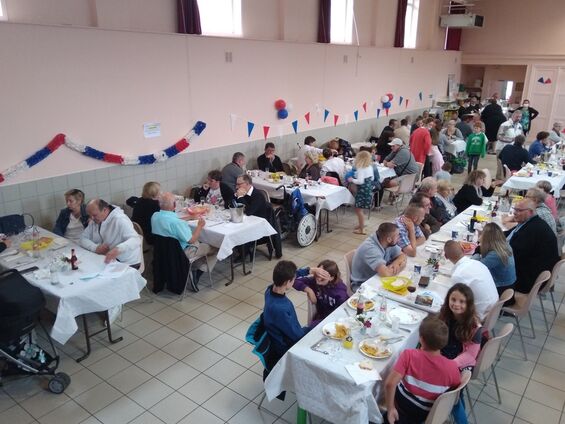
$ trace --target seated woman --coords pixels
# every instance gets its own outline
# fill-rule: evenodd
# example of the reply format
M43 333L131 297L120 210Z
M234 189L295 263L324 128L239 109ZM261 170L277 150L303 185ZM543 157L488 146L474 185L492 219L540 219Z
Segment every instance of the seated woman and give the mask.
M376 154L378 158L378 162L381 163L383 162L385 157L386 157L390 154L392 150L389 144L394 138L394 131L384 129L377 141L376 146Z
M293 287L297 290L302 291L306 293L310 302L316 305L316 312L311 323L311 327L315 326L329 315L344 302L348 299L347 288L341 279L339 269L337 263L331 260L323 260L315 267L307 269L303 274L295 279Z
M457 209L457 213L460 213L472 205L482 205L483 200L483 196L488 197L492 196L496 185L500 185L500 182L494 182L489 189L485 188L484 186L486 178L486 174L480 170L474 170L469 173L462 187L455 195L453 199L453 202Z
M148 182L143 186L141 198L133 197L129 198L126 203L133 208L133 211L131 220L139 224L143 231L145 241L150 244L153 244L153 238L151 226L151 218L154 213L160 211L159 200L158 200L161 193L161 185L157 182Z
M439 319L446 323L448 327L448 342L446 346L441 349L441 354L445 357L454 361L461 371L465 369L471 369L475 366L477 357L479 353L482 339L482 329L476 311L473 292L466 284L460 283L456 283L449 289L444 302L439 313ZM464 407L463 396L454 407L452 411L456 424L468 423L466 416Z
M218 169L208 172L207 181L196 193L194 199L198 203L204 200L206 203L223 207L227 209L234 196L234 192L229 185L222 182L222 174Z
M450 219L454 217L457 213L457 209L452 200L453 194L453 189L449 181L445 180L438 180L437 187L437 192L435 198L441 202L445 207Z
M556 221L559 220L559 217L557 209L555 197L552 195L553 188L550 182L546 180L542 180L537 182L536 187L544 191L546 194L545 204L547 205Z
M332 150L336 151L338 155L342 156L344 160L350 158L354 156L353 150L349 142L343 139L337 137L329 141L328 147Z
M305 164L300 172L298 177L305 179L308 177L312 180L317 181L320 177L320 167L318 161L318 156L316 152L312 151L308 151L304 153L305 160Z
M516 275L514 258L512 250L501 228L496 223L489 223L485 225L479 240L480 245L478 249L479 253L476 253L472 258L481 262L489 269L497 288L499 295L505 290L512 287L516 280Z
M64 194L67 207L61 210L55 224L53 231L56 234L69 239L77 243L80 239L82 233L84 229L88 225L89 217L86 211L86 206L84 202L84 193L78 189L71 189Z

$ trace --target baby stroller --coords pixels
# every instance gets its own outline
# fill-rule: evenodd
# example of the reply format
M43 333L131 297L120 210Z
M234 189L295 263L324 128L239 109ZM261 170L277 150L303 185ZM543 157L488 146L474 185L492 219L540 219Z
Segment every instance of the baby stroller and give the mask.
M275 190L283 189L283 200L282 207L276 210L275 217L279 224L281 240L285 240L291 232L295 232L298 244L302 247L309 246L315 240L317 232L317 224L315 216L309 211L304 203L300 190L297 187L290 192L287 191L285 186L281 185Z
M3 377L14 375L50 375L54 376L49 380L48 388L52 393L59 394L63 393L70 383L70 378L67 374L60 372L56 373L60 359L50 336L46 330L40 325L48 340L53 355L42 349L32 338L32 333L39 321L39 314L45 303L44 297L41 290L31 285L15 268L0 273L0 384Z

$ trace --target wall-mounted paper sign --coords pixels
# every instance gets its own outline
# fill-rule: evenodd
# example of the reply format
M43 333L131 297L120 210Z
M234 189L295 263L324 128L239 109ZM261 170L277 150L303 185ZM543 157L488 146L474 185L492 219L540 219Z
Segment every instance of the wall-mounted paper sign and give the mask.
M143 124L144 137L147 138L152 138L161 136L161 124L159 123L147 123Z

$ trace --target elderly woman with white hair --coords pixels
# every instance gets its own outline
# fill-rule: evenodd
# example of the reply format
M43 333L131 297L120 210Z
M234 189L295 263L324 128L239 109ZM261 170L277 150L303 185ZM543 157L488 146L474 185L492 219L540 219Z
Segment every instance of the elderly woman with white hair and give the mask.
M431 202L431 208L429 214L434 217L437 221L443 225L449 221L452 217L447 210L445 204L437 197L438 193L438 184L437 180L433 177L425 177L421 182L419 187L417 191L426 194L430 198Z
M550 209L545 202L547 195L544 191L538 188L530 188L526 193L525 198L532 200L536 206L536 214L549 225L552 230L557 237L557 226L555 218L554 218Z

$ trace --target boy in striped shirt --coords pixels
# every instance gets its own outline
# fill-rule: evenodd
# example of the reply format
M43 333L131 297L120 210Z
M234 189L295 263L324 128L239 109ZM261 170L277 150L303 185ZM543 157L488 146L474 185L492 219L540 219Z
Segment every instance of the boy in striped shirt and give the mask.
M402 352L385 382L385 398L387 409L385 423L415 424L424 422L435 400L443 393L458 386L461 380L459 369L455 362L442 356L440 350L448 343L448 328L446 324L434 316L428 316L422 321L419 330L420 349L407 349Z

